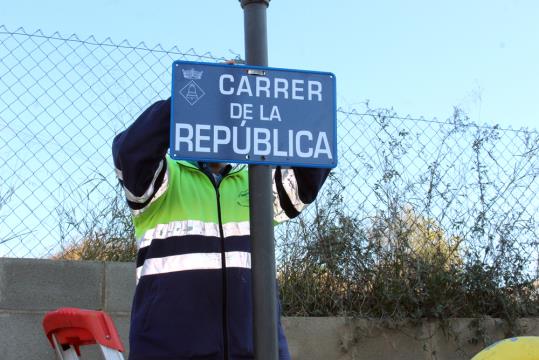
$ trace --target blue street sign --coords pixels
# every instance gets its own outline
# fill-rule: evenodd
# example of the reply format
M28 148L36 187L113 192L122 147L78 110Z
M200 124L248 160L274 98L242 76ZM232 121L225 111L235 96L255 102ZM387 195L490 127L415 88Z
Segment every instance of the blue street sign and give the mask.
M337 165L336 104L335 76L331 73L239 65L176 61L173 65L170 155L173 159L257 164L332 168Z

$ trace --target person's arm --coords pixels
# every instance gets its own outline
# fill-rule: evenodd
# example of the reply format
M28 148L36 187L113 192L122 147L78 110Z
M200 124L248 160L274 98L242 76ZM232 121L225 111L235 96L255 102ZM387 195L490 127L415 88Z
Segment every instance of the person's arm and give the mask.
M304 207L313 202L316 198L331 169L309 168L296 167L287 169L277 167L274 171L273 185L274 199L274 220L278 223L291 219L299 215Z
M133 210L139 210L148 205L158 192L163 193L167 185L167 164L165 156L169 145L170 123L170 99L162 101L158 101L145 110L135 121L132 125L115 137L112 146L113 157L116 173L124 189L128 204Z

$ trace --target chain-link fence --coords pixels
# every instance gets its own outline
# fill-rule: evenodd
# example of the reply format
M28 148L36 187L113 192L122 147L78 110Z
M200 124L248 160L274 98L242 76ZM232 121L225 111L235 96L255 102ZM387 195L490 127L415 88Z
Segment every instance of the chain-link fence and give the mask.
M103 203L108 203L116 185L111 161L111 142L114 135L128 126L141 111L155 100L170 96L170 68L173 60L211 61L224 61L210 53L198 53L192 49L181 51L176 48L166 50L159 46L151 48L142 43L133 46L126 41L114 44L110 39L100 42L93 38L81 39L75 35L63 37L56 33L48 36L39 31L29 34L23 29L12 31L0 26L0 192L2 208L0 214L0 257L52 257L83 233L80 221L102 208Z
M415 259L411 268L438 261L444 269L481 264L500 271L497 282L508 284L516 270L532 279L538 274L539 169L539 134L534 130L517 130L475 125L457 110L450 119L443 121L401 117L389 110L375 110L366 105L361 109L338 109L339 163L316 203L298 220L277 228L280 276L301 281L284 280L283 291L288 298L283 305L292 313L313 313L305 310L306 299L326 304L336 312L362 312L344 305L344 297L359 296L348 303L365 304L364 286L374 289L378 284L368 269L385 269L386 264L399 265L402 257ZM170 66L173 60L224 61L210 53L134 45L127 42L98 41L93 38L63 37L58 34L29 33L21 29L12 31L0 26L0 257L60 257L91 235L98 238L111 229L131 231L123 216L125 205L116 202L118 189L112 166L110 146L114 134L127 127L142 110L155 100L168 97L170 92ZM329 299L319 299L308 291L330 285ZM316 276L316 284L309 283L305 276ZM297 288L302 284L311 284L309 289Z
M510 320L520 316L539 316L538 268L539 232L539 136L538 132L474 125L459 109L445 122L399 116L389 110L370 110L364 113L339 111L340 161L320 198L307 215L281 229L279 268L284 309L288 315L327 315L342 314L375 317L407 318L432 318L494 316Z

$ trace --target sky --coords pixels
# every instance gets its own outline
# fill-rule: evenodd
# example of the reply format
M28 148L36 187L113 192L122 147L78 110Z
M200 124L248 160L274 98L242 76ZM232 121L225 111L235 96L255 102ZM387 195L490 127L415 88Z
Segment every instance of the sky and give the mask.
M450 116L455 106L465 111L473 121L482 124L499 124L505 127L539 129L539 0L460 0L446 1L408 0L365 1L351 0L330 1L312 0L272 0L267 12L268 22L269 66L305 70L329 71L336 74L338 106L346 110L354 108L363 109L366 101L373 108L393 108L399 115L444 120ZM233 57L244 54L243 31L243 12L237 0L186 1L98 0L91 1L53 0L46 1L28 0L2 1L0 23L13 31L22 26L28 33L40 29L47 35L57 31L64 36L76 34L83 39L93 34L98 41L110 37L115 43L127 39L133 44L143 41L149 46L162 44L166 49L176 45L182 50L194 49L199 53L210 52L216 56Z

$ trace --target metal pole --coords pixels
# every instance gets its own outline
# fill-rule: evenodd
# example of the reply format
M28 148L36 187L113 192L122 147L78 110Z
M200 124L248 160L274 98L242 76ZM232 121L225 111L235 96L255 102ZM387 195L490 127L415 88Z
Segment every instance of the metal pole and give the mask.
M249 165L250 218L250 230L252 242L252 277L254 328L254 347L256 360L278 360L278 352L276 282L275 257L273 222L273 202L271 168L265 165ZM270 0L240 0L244 13L244 28L246 63L250 65L268 66L266 11Z

